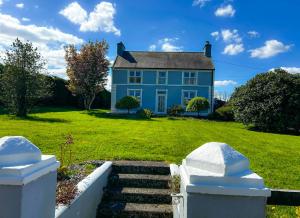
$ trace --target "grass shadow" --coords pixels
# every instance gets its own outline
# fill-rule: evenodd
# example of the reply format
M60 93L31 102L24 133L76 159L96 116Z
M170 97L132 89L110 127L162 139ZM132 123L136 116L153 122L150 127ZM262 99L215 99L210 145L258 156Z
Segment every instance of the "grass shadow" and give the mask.
M30 112L31 113L41 113L58 112L66 112L77 111L81 111L80 109L73 107L48 107L44 106L42 107L36 106L38 107L34 107Z
M70 121L64 119L56 118L45 118L29 115L30 116L22 117L11 116L11 119L18 120L28 121L39 122L56 123L69 123Z
M135 114L114 114L109 112L98 110L92 110L83 112L84 113L97 118L114 119L134 120L149 121L155 121L157 120L149 119L144 119Z
M300 136L300 132L298 132L294 130L288 130L284 132L267 131L260 130L260 129L254 126L246 126L245 128L250 131L258 132L263 133L269 133L279 135L285 135L296 136Z

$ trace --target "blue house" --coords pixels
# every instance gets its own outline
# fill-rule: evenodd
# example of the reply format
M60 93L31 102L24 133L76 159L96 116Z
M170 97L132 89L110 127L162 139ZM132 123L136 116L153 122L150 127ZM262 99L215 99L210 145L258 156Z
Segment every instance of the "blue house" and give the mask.
M121 42L117 44L117 56L112 67L111 111L116 113L123 112L115 108L116 102L124 96L134 96L140 100L140 108L145 108L150 109L157 114L165 114L168 108L174 105L181 105L185 107L187 102L196 96L206 97L210 103L210 108L206 111L201 112L204 116L211 112L213 107L214 79L214 67L211 56L211 44L207 41L202 52L160 52L138 51L127 51L123 43Z

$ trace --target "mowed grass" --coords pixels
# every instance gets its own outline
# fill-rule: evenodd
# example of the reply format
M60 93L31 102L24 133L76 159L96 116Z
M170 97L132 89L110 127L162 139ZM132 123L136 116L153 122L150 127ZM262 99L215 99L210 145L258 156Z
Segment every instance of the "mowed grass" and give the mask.
M258 132L249 130L239 123L231 122L219 122L189 118L170 118L166 117L144 120L131 116L131 117L111 115L105 110L82 111L65 108L42 108L33 113L27 119L21 119L0 112L0 137L10 135L21 135L26 137L41 149L44 154L55 154L59 156L59 145L64 142L64 136L70 133L74 136L73 157L75 162L95 159L108 160L117 159L140 160L159 160L180 163L183 158L195 149L205 143L214 141L227 143L249 158L252 170L263 177L267 186L273 188L300 189L300 136ZM274 211L282 214L283 209L276 207Z

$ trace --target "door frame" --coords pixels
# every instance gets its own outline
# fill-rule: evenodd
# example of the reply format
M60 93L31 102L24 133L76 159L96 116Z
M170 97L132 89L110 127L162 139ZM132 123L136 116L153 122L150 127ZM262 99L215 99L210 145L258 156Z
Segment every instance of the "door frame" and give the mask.
M160 114L166 114L167 112L167 106L168 94L168 90L166 89L156 89L155 104L155 113ZM158 112L158 96L164 96L165 98L165 108L164 112ZM164 94L158 94L159 91L163 91L166 93Z

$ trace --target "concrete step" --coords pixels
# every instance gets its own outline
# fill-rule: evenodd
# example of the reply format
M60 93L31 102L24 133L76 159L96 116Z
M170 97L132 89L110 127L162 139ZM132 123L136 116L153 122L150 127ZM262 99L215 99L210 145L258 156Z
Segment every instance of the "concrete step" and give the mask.
M173 217L172 210L172 205L162 204L144 204L128 203L116 202L112 202L110 203L103 203L99 205L97 218L109 218L107 217L113 218L111 217L120 218L126 217L135 218L171 218Z
M141 188L140 188L119 187L108 190L107 191L104 196L103 201L117 201L135 203L139 203L158 204L171 204L172 200L171 195L170 197L171 191L168 189L161 189Z
M114 161L113 164L113 171L114 173L131 174L149 174L164 175L168 175L170 174L170 170L169 165L164 162L143 161L142 161Z
M146 188L167 189L169 188L170 179L170 175L160 175L140 174L113 174L110 176L109 183L110 185L116 187L125 187Z

